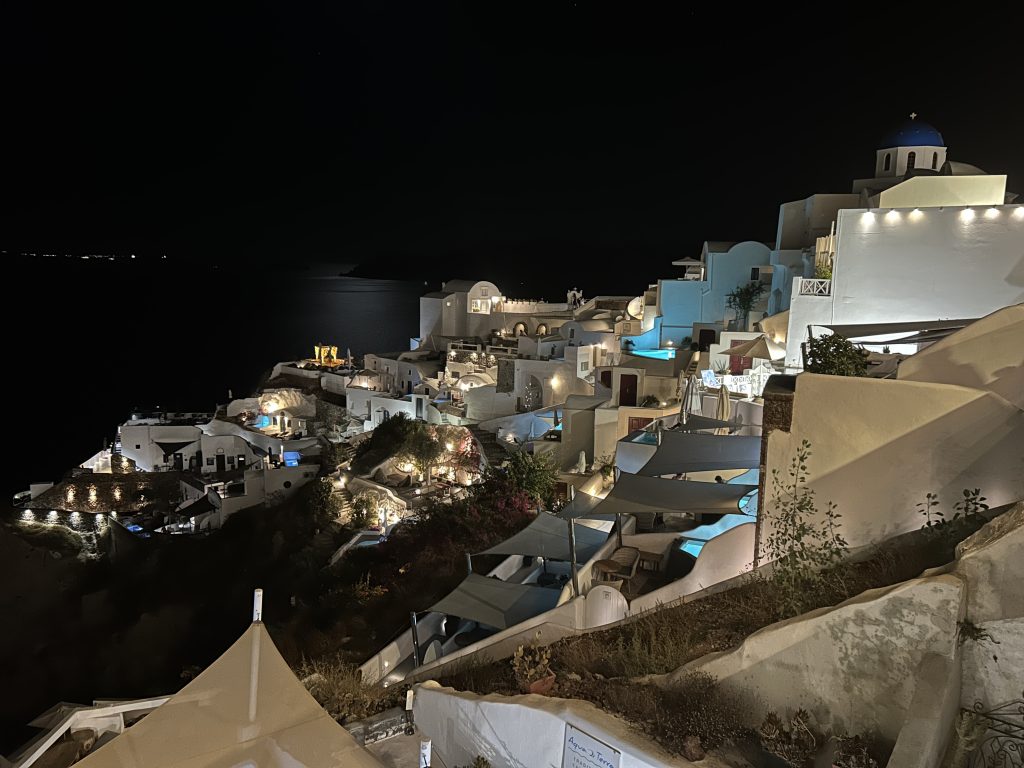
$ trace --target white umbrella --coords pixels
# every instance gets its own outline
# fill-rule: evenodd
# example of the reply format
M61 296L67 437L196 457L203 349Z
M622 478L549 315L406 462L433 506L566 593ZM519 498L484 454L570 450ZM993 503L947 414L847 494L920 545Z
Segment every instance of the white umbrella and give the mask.
M731 356L755 358L775 361L785 356L785 351L781 346L771 341L765 334L756 338L722 351L722 354L727 354Z
M723 383L720 387L715 417L716 418L723 421L729 421L731 414L731 402L727 386ZM715 430L715 435L722 435L729 434L730 429L726 427L722 427Z
M682 423L687 423L688 416L695 414L701 415L702 411L700 387L699 379L694 374L688 377L683 396L682 407Z

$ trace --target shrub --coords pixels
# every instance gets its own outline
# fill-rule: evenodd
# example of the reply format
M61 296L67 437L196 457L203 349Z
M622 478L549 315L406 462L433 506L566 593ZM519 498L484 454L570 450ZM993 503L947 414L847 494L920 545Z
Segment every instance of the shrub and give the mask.
M363 684L356 666L334 659L304 660L296 670L296 674L319 704L333 717L340 721L361 719L378 713L397 704L400 693L397 687L393 688Z
M552 674L550 665L551 657L550 648L531 645L519 645L511 659L511 664L516 681L523 690L528 689L530 684L548 677Z
M806 345L806 370L813 373L846 376L866 376L868 351L850 342L846 337L839 334L830 334L810 339Z
M798 448L788 470L788 479L784 479L778 470L772 471L772 502L766 510L763 519L768 531L763 548L768 559L774 561L771 582L778 591L782 618L804 612L812 594L820 588L824 570L837 564L848 554L848 545L837 527L840 516L831 500L823 514L819 514L815 504L814 491L807 487L807 462L811 455L810 443L804 439Z

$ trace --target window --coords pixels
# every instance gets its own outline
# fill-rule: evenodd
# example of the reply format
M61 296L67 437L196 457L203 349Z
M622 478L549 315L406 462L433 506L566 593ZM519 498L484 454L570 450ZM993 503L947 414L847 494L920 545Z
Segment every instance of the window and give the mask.
M487 299L472 299L470 306L470 313L486 314L490 313L491 302Z
M916 160L916 152L912 151L908 153L907 160L907 172L915 168Z
M569 338L574 340L575 336L575 328L570 328L569 331Z
M489 293L489 289L487 288L481 288L481 296L486 297L488 297Z
M212 458L206 458L205 462L207 466L213 466L214 464L214 459Z
M937 167L938 153L933 151L933 155L931 167L933 170L938 168Z
M888 172L891 168L891 155L887 152L884 159L883 170Z
M584 372L588 371L590 366L589 361L585 360L584 360L580 362L580 372Z
M631 432L637 431L642 429L651 423L654 419L643 417L630 417L628 421L628 431Z
M140 444L136 444L135 447L136 450L140 450L141 449L141 445Z

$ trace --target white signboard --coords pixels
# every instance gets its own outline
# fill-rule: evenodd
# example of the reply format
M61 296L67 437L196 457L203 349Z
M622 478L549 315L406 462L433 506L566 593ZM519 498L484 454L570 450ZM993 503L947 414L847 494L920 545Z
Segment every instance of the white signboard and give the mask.
M565 733L565 738L562 762L562 768L620 768L620 752L567 723Z

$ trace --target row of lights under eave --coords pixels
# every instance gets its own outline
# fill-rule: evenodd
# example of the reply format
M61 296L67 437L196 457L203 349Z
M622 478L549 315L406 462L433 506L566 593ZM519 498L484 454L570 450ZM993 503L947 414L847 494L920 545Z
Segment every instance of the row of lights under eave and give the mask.
M972 222L977 215L975 210L969 206L960 211L960 219L965 222ZM884 217L887 222L894 223L902 220L902 214L897 209L890 209ZM1001 210L996 207L988 207L984 213L984 218L992 220L998 218L1001 214ZM1024 206L1017 206L1010 215L1015 219L1024 219ZM874 211L868 210L862 214L861 220L868 223L874 221L876 215ZM919 208L914 208L907 216L912 220L917 220L925 215Z

